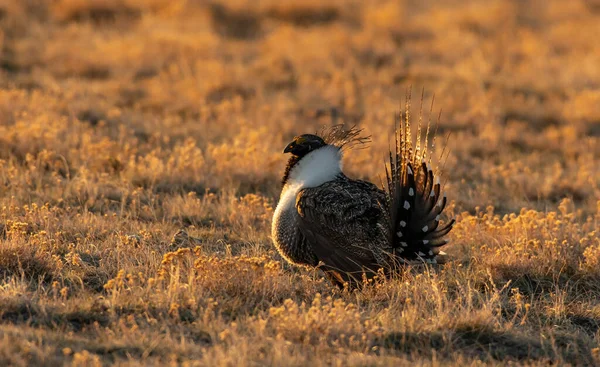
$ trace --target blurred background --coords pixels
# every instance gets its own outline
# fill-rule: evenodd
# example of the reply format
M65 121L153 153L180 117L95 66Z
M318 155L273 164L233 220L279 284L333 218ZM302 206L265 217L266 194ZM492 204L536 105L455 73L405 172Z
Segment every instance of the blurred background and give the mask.
M424 117L427 121L434 93L433 121L442 109L435 154L441 153L441 142L450 132L448 158L444 166L447 193L454 202L452 210L474 212L476 207L495 206L497 213L518 212L522 207L546 210L568 197L585 213L595 212L600 193L600 0L549 1L367 1L343 0L322 1L79 0L0 0L0 146L2 197L16 204L32 202L78 205L103 213L118 209L123 198L136 193L150 203L153 196L228 191L241 195L257 193L274 203L286 157L280 151L293 136L333 123L357 124L374 138L370 148L348 153L345 164L351 175L378 181L394 118L409 87L413 93L412 116L418 116L421 93L424 89Z

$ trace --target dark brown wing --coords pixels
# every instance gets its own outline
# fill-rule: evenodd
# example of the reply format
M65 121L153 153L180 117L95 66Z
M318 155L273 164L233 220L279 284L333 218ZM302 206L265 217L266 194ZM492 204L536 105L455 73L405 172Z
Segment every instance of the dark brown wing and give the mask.
M382 217L384 208L382 205L385 199L384 193L374 185L365 181L351 180L344 176L314 188L307 188L300 191L297 196L296 207L300 217L298 226L318 259L322 263L322 267L330 277L337 278L338 282L353 281L360 281L364 272L371 276L380 267L371 248L384 245L377 243L387 240L378 225Z

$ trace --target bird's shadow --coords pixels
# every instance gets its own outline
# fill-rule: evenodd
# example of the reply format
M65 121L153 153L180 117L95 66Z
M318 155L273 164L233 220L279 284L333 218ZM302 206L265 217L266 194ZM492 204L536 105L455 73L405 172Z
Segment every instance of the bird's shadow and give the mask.
M550 362L569 361L585 365L593 364L592 345L584 339L574 335L556 334L554 339L544 340L531 335L501 330L495 330L488 326L473 324L466 324L452 329L441 331L415 332L393 332L385 335L375 342L375 346L405 354L434 354L440 358L450 360L456 357L456 353L473 358L481 358L485 360L507 361L546 360Z

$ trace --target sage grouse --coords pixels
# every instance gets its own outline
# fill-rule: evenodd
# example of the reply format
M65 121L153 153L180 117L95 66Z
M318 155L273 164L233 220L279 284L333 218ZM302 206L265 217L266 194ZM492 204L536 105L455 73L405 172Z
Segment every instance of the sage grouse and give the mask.
M452 229L454 219L440 226L440 215L446 204L446 197L440 198L440 177L435 178L431 165L431 152L427 152L428 147L429 123L421 146L421 127L419 122L416 144L412 144L410 122L407 115L405 121L400 117L400 128L396 127L395 151L389 154L389 169L386 164L386 183L382 189L372 183L347 177L342 170L341 160L344 149L366 142L361 136L361 130L355 128L347 129L338 126L321 135L306 134L295 137L282 152L291 154L283 178L283 189L272 221L272 238L278 250L285 259L292 263L321 268L334 284L341 286L345 283L357 285L366 278L374 277L382 268L385 275L391 275L399 265L416 262L435 263L440 252L439 248L448 242L444 237Z

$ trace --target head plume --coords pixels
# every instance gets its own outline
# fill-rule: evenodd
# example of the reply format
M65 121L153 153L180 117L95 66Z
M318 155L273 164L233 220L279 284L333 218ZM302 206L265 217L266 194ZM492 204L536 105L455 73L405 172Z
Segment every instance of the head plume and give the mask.
M371 141L371 137L362 135L363 133L363 129L356 126L348 127L342 124L338 124L329 127L325 127L318 133L328 145L333 145L343 150L348 149L352 149L356 147L361 148L365 148Z

